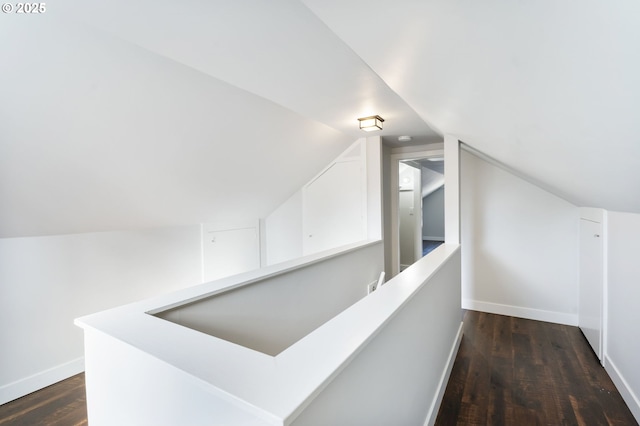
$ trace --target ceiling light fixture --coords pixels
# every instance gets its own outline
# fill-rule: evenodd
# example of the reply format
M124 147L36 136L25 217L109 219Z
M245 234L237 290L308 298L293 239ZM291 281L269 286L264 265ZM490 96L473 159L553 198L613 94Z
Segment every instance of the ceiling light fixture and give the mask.
M375 131L382 130L383 126L384 119L378 115L374 115L376 116L371 116L362 118L358 118L359 124L359 129L366 131Z
M412 139L412 137L407 135L402 135L404 136L399 136L398 139L399 142L410 142Z

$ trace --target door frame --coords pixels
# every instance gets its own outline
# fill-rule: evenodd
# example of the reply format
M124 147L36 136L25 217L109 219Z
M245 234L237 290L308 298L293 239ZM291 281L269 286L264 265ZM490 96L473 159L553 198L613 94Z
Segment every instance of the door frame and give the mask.
M400 264L399 225L399 217L398 213L399 203L399 162L409 160L417 160L436 157L444 157L444 148L438 148L436 149L425 149L420 151L392 153L390 157L391 159L390 171L391 199L391 215L390 213L391 233L390 237L391 243L391 277L396 276L400 271Z

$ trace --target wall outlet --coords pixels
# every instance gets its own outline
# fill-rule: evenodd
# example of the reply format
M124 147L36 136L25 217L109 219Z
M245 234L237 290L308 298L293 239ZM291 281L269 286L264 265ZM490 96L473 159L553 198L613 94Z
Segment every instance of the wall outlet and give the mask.
M377 289L378 283L377 281L374 281L367 285L367 294L369 294L371 293Z

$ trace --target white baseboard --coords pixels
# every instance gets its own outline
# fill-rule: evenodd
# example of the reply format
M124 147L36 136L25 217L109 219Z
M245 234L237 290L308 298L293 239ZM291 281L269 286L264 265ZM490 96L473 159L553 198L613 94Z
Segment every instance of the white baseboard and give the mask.
M440 241L444 242L445 241L444 237L440 236L424 236L423 234L422 238L423 240L436 241Z
M439 410L450 376L461 342L463 335L463 324L461 321L457 334L450 351L448 360L444 370L443 371L438 386L438 392L433 400L427 415L424 425L427 426L434 426Z
M609 375L622 397L632 413L636 420L640 423L640 399L635 394L613 361L605 354L605 369Z
M523 307L486 302L479 301L468 299L462 299L462 308L465 309L491 313L547 322L555 323L574 326L578 326L578 315L559 312L549 311Z
M0 386L0 405L9 402L75 375L84 371L84 356L74 360L8 384Z

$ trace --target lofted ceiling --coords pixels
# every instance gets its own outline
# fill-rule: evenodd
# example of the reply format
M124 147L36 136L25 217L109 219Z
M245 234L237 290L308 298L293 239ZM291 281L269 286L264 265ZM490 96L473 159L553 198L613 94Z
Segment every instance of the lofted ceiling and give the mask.
M640 142L635 131L640 103L640 25L640 4L630 1L564 3L551 1L525 2L304 0L242 1L59 0L38 16L4 14L0 16L0 190L0 237L30 236L240 220L266 216L362 134L357 128L357 117L379 114L385 118L384 141L398 146L397 136L412 135L414 144L436 141L447 133L574 204L640 213Z
M497 0L477 2L466 0L349 0L304 0L305 4L427 122L441 133L455 136L473 148L549 191L579 206L590 206L629 212L640 212L640 55L640 3L633 0L563 2L553 0L508 2Z

